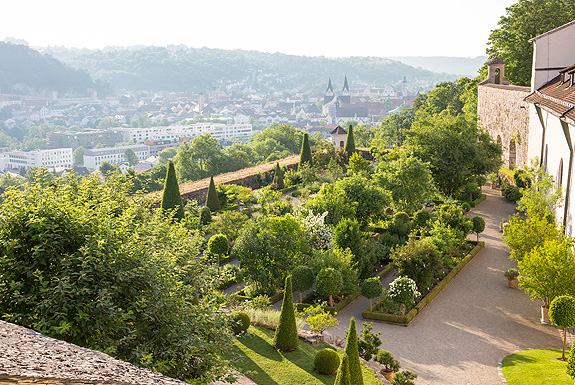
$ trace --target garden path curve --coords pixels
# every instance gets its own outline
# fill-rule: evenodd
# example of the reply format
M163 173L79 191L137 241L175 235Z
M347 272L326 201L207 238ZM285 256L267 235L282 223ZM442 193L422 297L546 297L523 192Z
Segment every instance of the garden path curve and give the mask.
M374 331L381 332L382 349L389 350L400 362L403 370L410 370L420 375L416 381L417 385L493 385L502 383L497 366L503 357L516 351L532 348L559 348L562 344L557 329L553 326L539 324L541 303L532 301L523 291L508 288L503 272L515 264L508 259L508 251L501 238L502 234L499 230L499 222L513 213L515 205L507 202L500 196L499 191L484 186L487 199L471 211L469 215L481 215L486 221L485 231L480 236L480 240L485 241L485 247L415 319L406 327L374 322ZM344 339L352 315L360 322L362 310L367 308L368 300L360 297L337 315L341 325L327 333Z

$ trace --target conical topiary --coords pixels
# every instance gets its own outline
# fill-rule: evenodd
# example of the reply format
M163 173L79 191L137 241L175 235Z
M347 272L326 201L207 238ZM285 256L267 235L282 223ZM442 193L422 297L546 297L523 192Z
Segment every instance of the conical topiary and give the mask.
M183 219L184 215L182 199L180 193L174 165L171 160L168 165L168 166L161 203L161 207L163 211L173 211L175 208L174 218Z
M353 316L350 321L350 325L348 331L345 352L348 356L349 363L350 383L356 385L363 385L363 378L359 356L357 341L356 322Z
M286 277L284 293L279 322L275 334L273 344L274 348L281 351L288 352L296 350L298 346L299 339L297 329L294 309L293 304L293 297L291 276Z
M334 384L335 385L351 385L350 379L349 366L349 360L348 356L345 352L344 355L341 361Z
M277 162L274 171L274 182L278 190L279 188L280 190L285 188L283 173L279 164Z
M353 133L353 126L350 124L346 139L345 150L349 156L356 151L356 148Z
M209 209L213 212L217 211L221 209L221 207L213 178L214 177L211 177L205 204Z
M309 142L309 137L308 133L304 133L304 134L300 156L300 160L298 166L298 170L300 166L302 166L305 162L309 165L313 164L312 163L312 157L311 150Z

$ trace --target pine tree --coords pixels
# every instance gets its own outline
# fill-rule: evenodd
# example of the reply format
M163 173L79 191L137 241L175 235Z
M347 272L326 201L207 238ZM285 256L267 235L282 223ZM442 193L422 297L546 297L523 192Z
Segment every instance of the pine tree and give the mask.
M359 356L356 327L356 322L353 316L350 321L350 325L348 331L345 352L348 355L349 363L350 382L355 385L363 385L363 378Z
M274 182L278 189L280 190L285 188L283 173L280 166L278 161L275 166L274 173Z
M350 378L349 365L349 361L348 356L345 352L342 360L338 369L337 375L335 380L334 385L351 385Z
M312 157L311 150L309 142L309 137L308 133L304 133L304 134L300 156L300 160L298 166L298 170L305 162L309 165L313 164L312 163Z
M350 158L352 153L355 153L356 149L353 133L353 126L350 124L346 139L345 150L347 153Z
M293 351L297 349L299 341L293 304L293 296L291 276L286 277L284 293L279 322L275 334L273 344L274 348L280 351L287 352ZM356 352L357 350L357 344L356 346Z
M221 208L214 182L213 177L211 177L205 204L209 209L213 212L220 210Z
M175 209L174 218L177 218L179 220L184 218L183 204L179 189L175 168L173 162L169 161L168 168L165 181L162 199L161 203L161 207L163 211L171 211Z

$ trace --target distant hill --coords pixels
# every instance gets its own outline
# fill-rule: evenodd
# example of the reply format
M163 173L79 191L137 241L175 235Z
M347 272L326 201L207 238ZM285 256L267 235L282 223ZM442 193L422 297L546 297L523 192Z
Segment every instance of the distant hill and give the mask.
M88 71L93 78L106 80L119 89L158 91L194 91L199 92L228 87L245 92L264 91L316 92L325 88L329 76L337 87L342 87L344 74L348 76L352 86L370 85L375 86L400 83L405 77L410 84L433 84L439 81L456 78L445 74L439 75L427 70L417 69L394 60L368 57L335 58L298 56L275 53L271 54L253 51L237 50L226 50L203 48L198 49L181 46L163 47L108 48L103 50L72 50L59 47L43 49L71 66Z
M52 91L57 91L61 95L88 95L91 90L98 90L103 88L94 83L89 74L83 70L73 69L66 66L52 56L42 54L26 46L0 42L0 90L4 93L13 93L31 95L47 95Z
M392 57L390 58L416 68L420 68L437 73L443 73L454 74L474 78L478 75L478 71L487 60L487 56L479 56L474 58L452 57L443 57L439 56L433 57L418 57L411 56L407 57Z

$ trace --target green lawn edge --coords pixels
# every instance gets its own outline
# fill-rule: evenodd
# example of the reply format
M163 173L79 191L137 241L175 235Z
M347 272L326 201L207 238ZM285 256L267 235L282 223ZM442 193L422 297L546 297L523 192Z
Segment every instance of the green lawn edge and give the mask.
M325 376L317 374L313 370L315 356L320 350L332 347L326 344L316 346L300 341L298 349L294 352L284 353L276 351L272 346L274 332L265 328L258 327L251 325L247 335L241 336L234 340L234 355L240 369L249 372L247 376L259 385L334 385L335 376ZM372 369L363 366L364 385L381 385L380 381L376 379L375 374ZM343 351L336 349L341 358Z
M550 384L557 385L573 385L574 381L566 372L567 361L560 361L562 351L558 349L532 349L511 354L505 357L502 361L502 371L508 385L546 385Z

